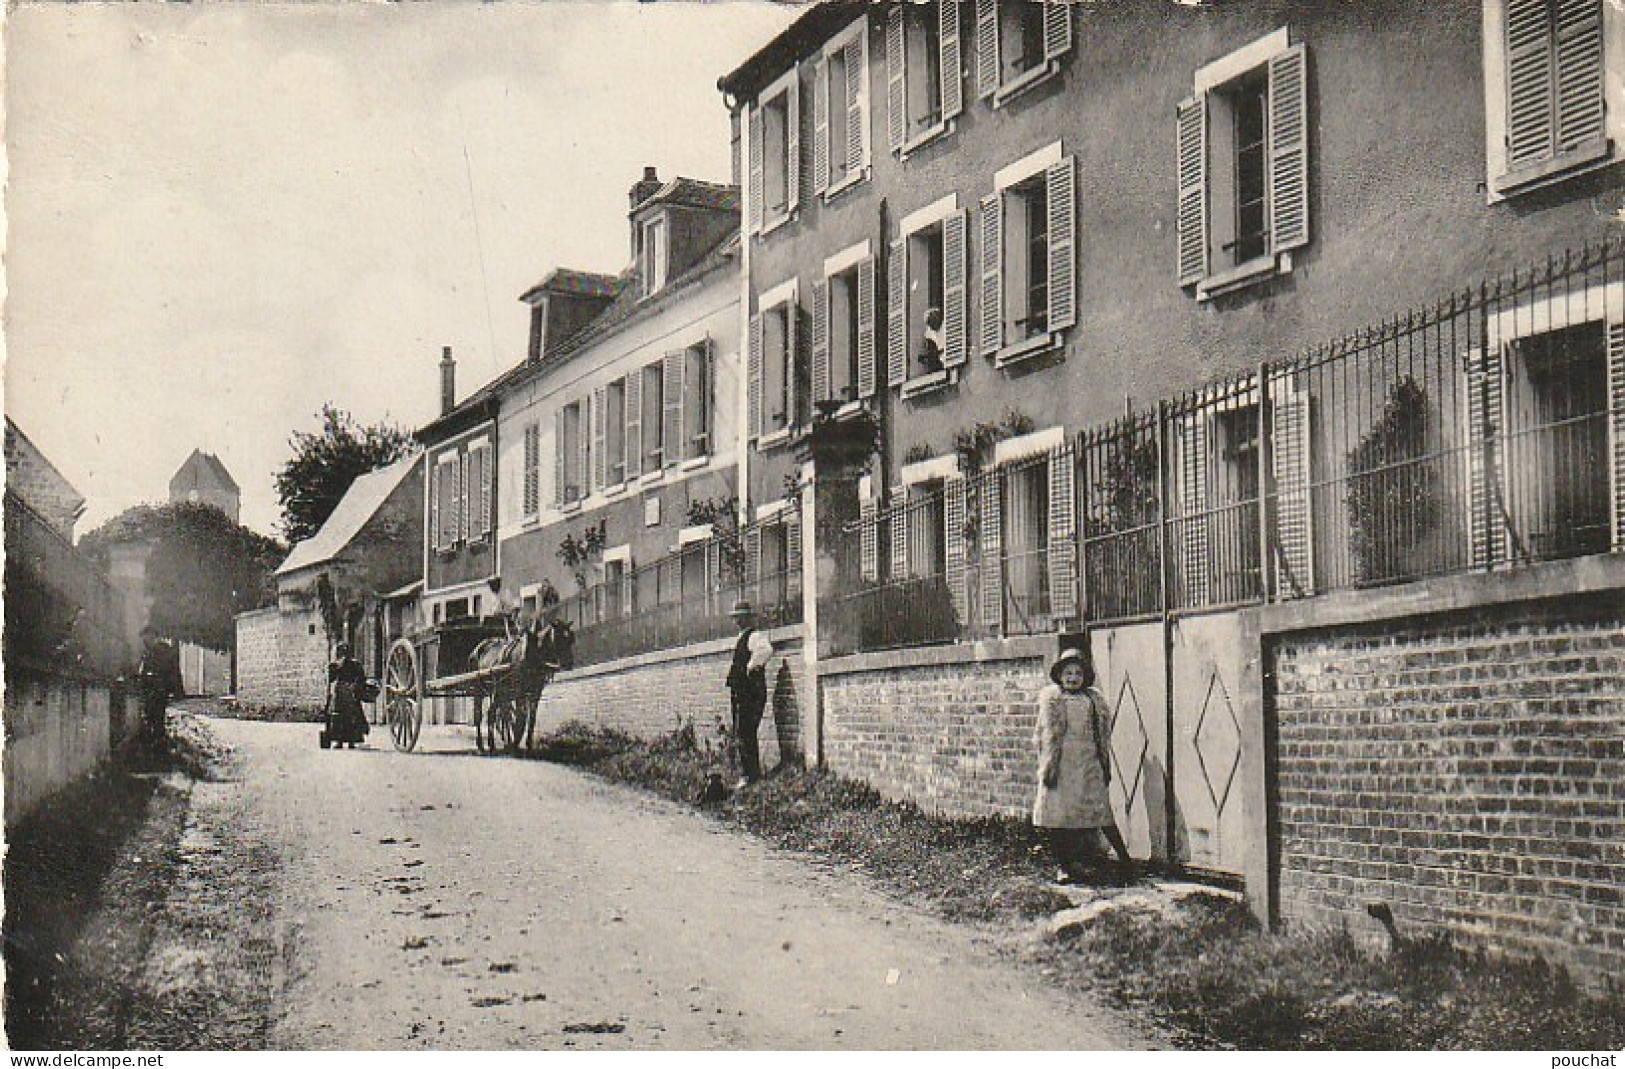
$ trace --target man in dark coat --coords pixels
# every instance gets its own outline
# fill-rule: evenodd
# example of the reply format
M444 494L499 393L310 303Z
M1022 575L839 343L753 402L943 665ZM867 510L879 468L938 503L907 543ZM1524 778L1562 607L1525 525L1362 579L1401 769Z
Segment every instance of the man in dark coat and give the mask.
M766 666L773 653L772 643L754 624L753 609L747 600L735 603L731 615L740 630L726 682L731 694L732 727L742 775L735 789L751 785L761 779L758 733L768 697Z
M138 670L138 688L142 709L142 729L146 744L160 749L167 745L166 711L169 699L183 695L184 690L177 649L171 642L158 636L156 630L149 625L142 631L143 651Z

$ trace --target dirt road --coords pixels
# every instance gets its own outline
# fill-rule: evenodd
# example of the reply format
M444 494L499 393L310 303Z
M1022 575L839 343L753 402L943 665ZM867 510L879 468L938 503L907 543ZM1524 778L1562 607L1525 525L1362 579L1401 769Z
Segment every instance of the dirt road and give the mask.
M266 1040L273 1048L963 1049L1135 1047L1145 1041L1103 1010L1064 1000L1003 960L973 931L944 924L868 890L856 876L771 850L679 807L546 763L476 757L459 729L426 729L423 752L406 756L382 749L320 752L313 727L212 720L208 728L236 752L234 781L197 786L187 836L218 870L238 853L277 857L272 903L255 903L274 934L279 1008Z

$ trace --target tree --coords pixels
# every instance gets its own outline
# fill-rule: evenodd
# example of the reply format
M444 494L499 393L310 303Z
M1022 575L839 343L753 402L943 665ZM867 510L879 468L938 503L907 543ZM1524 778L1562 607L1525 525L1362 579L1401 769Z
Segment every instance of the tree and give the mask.
M295 432L289 442L294 453L274 479L283 514L283 535L293 544L313 536L333 512L355 478L401 459L415 448L410 432L383 423L367 426L359 425L350 414L326 403L319 414L321 429L316 432Z
M79 549L105 563L109 550L116 545L142 543L152 546L146 567L146 594L154 599L147 622L165 636L221 651L229 649L235 631L234 614L269 604L275 599L274 570L287 551L281 543L237 524L213 505L190 503L135 506L83 537Z

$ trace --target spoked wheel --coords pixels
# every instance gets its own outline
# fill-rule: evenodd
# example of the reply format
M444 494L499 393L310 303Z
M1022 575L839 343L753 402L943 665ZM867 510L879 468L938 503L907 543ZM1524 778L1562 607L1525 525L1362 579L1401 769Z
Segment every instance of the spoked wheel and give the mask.
M421 727L421 678L416 650L408 639L400 639L392 646L387 660L385 686L386 717L395 747L402 752L411 752L415 747Z

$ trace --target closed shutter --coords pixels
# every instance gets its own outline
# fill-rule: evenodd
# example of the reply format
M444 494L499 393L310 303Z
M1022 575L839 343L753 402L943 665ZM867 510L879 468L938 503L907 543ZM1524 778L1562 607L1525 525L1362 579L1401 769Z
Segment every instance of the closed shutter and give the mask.
M1179 424L1180 465L1177 471L1179 506L1176 513L1177 529L1181 546L1181 584L1176 604L1181 607L1197 607L1210 602L1209 526L1210 478L1212 461L1211 418L1205 411L1185 415Z
M1043 34L1044 56L1046 61L1053 60L1065 55L1071 48L1072 34L1071 1L1045 4L1043 12Z
M1605 99L1603 77L1604 67L1603 6L1600 0L1557 0L1556 11L1554 76L1556 103L1556 152L1568 152L1604 135Z
M1001 346L1003 337L1002 216L1002 196L997 192L984 197L981 202L981 230L980 348L984 356L994 356Z
M673 467L680 463L685 455L683 432L683 395L686 351L678 350L665 354L663 361L663 439L667 444L664 457L666 467Z
M1504 17L1507 70L1507 151L1509 167L1542 161L1562 152L1570 151L1604 135L1605 98L1603 81L1604 57L1602 2L1594 0L1507 0Z
M1278 253L1302 246L1309 241L1310 219L1308 196L1308 149L1305 46L1297 45L1271 58L1269 62L1270 226L1273 252Z
M432 546L437 550L443 548L445 544L442 527L442 501L446 480L446 466L437 462L429 494L429 533Z
M867 27L866 22L854 38L844 46L845 73L846 77L847 141L845 148L846 172L850 176L860 173L867 159L866 84L866 37Z
M907 515L907 502L908 492L906 487L896 487L890 493L889 538L889 578L894 582L906 578L908 574Z
M967 328L968 246L968 210L960 210L946 218L943 225L944 257L943 363L946 368L964 364L968 358Z
M1615 553L1625 549L1625 320L1608 323L1607 329L1607 368L1611 449L1610 453L1612 517L1612 547Z
M999 83L999 32L997 0L975 0L976 39L975 44L977 61L976 65L977 95L981 98L989 98L997 91Z
M1003 634L1004 578L1002 523L1004 473L995 471L979 479L978 489L980 524L980 548L982 625L993 633Z
M594 389L592 396L591 414L592 420L592 490L598 490L606 486L607 460L606 438L607 406L607 387L600 386Z
M888 338L887 345L888 385L899 388L908 378L907 325L907 302L906 241L893 242L888 263Z
M764 215L763 209L764 185L764 124L760 104L750 107L747 125L749 169L748 174L749 228L752 233L759 233L763 227Z
M763 322L761 314L750 317L749 330L749 350L747 374L747 437L753 439L760 436L762 423Z
M1274 532L1278 547L1274 581L1277 594L1300 597L1315 594L1314 575L1310 451L1311 445L1311 410L1309 392L1300 390L1292 377L1288 376L1270 383L1272 432L1271 439L1274 495Z
M1502 355L1498 345L1468 353L1467 405L1469 418L1467 461L1470 510L1469 527L1470 559L1474 567L1485 567L1509 558L1508 532L1502 513L1502 496L1497 481L1504 462L1504 397Z
M798 77L792 77L787 91L786 148L786 187L787 191L786 210L793 213L802 198L801 145L799 118L800 84Z
M886 33L887 103L888 144L891 152L900 152L905 140L906 119L906 73L904 13L907 5L899 2L891 8L887 16Z
M785 566L787 573L797 575L801 572L803 547L799 501L791 504L791 511L786 513L785 528L786 559ZM799 596L799 589L792 589L790 593L792 597Z
M857 287L857 354L858 394L860 398L871 398L877 390L877 368L876 338L877 325L875 293L876 285L876 261L872 256L859 262L856 275Z
M625 463L626 478L629 482L641 473L643 441L642 430L642 396L643 372L640 366L625 377L625 434L623 451Z
M1201 281L1208 272L1206 110L1206 96L1199 96L1180 102L1176 111L1177 145L1177 251L1179 284L1183 286Z
M540 424L532 422L525 427L524 443L523 504L523 512L526 517L535 516L539 511Z
M566 444L564 431L565 423L565 408L561 407L555 410L555 470L553 503L555 507L561 506L566 500L565 490L566 472Z
M1074 452L1068 448L1058 448L1051 453L1049 464L1048 572L1052 616L1059 620L1075 620L1078 616L1078 553L1076 511L1076 466Z
M967 547L965 535L966 511L966 480L956 476L946 481L944 489L944 557L945 579L960 627L966 627L970 619L970 604L966 587L967 565Z
M815 63L813 105L813 190L821 195L828 189L831 152L829 142L829 64L827 58L821 58Z
M878 536L879 522L877 501L872 498L865 498L860 501L860 572L862 580L867 583L877 582L879 578L879 553Z
M1076 321L1076 229L1075 170L1073 157L1067 157L1048 167L1046 174L1046 200L1048 243L1048 293L1047 324L1049 332L1057 332L1073 326Z
M1549 0L1505 0L1505 28L1508 90L1507 139L1508 164L1514 166L1543 159L1551 154L1554 130L1554 95L1551 75L1552 47L1547 8Z
M960 27L960 0L939 0L938 9L939 15L941 118L945 121L959 114L963 109L963 66Z
M812 316L811 361L812 394L814 402L826 400L831 397L830 348L830 283L822 278L812 284Z

